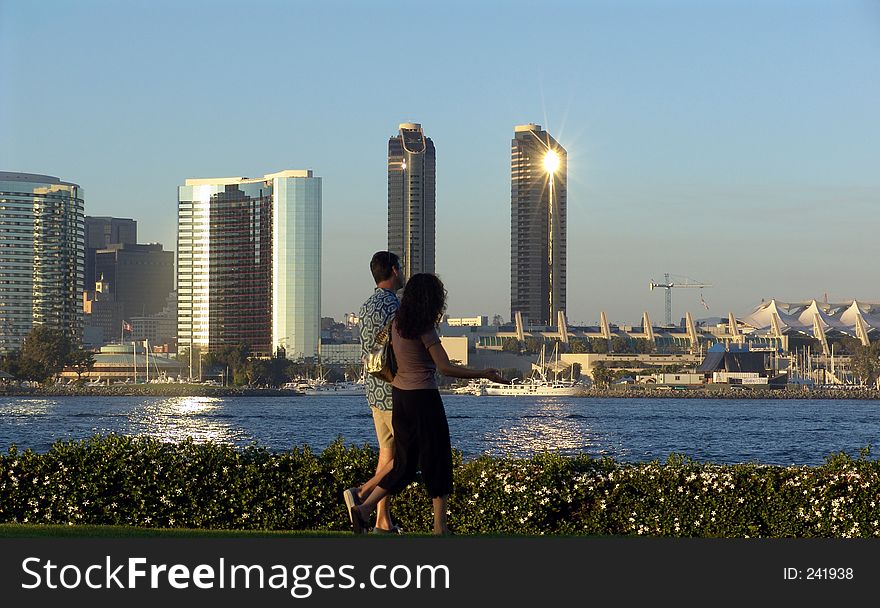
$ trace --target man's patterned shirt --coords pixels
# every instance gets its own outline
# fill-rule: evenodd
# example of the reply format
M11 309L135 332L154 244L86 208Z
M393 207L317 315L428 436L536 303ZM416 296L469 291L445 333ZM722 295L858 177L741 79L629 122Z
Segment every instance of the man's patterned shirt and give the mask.
M399 308L399 300L393 291L377 287L372 296L365 301L358 314L360 322L360 337L362 349L362 358L366 356L375 336L393 317ZM392 407L392 389L391 384L366 373L367 400L370 406L375 407L380 410L390 411Z

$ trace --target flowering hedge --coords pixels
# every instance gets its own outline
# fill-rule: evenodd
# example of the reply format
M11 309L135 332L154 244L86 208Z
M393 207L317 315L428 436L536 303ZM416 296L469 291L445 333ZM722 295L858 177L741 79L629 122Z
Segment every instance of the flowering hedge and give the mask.
M621 464L610 460L544 454L528 459L483 457L467 462L455 459L455 492L450 501L450 525L460 534L555 534L750 537L880 536L880 461L869 459L866 450L857 460L838 453L818 467L701 464L675 455L665 463ZM44 455L12 448L0 458L0 522L90 524L229 529L349 530L341 491L372 475L377 454L370 448L345 447L338 441L319 454L303 447L275 454L257 446L241 449L219 444L165 443L152 439L111 435L78 442L58 442ZM413 484L394 500L392 511L405 530L424 533L431 529L430 503L420 485Z

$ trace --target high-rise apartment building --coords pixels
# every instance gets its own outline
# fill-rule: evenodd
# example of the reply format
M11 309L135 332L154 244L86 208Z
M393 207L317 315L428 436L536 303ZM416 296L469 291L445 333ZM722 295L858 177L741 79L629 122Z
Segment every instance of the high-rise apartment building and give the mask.
M420 272L435 272L435 255L436 161L434 144L431 139L425 137L421 125L416 123L401 123L398 136L390 138L388 148L388 250L397 254L401 261L401 269L405 279Z
M555 325L558 319L558 313L566 311L566 264L567 152L551 135L535 124L516 126L511 149L511 320L519 312L527 323L535 325Z
M85 273L84 286L85 290L90 291L95 289L95 282L101 278L95 273L96 251L118 244L131 245L137 244L137 223L134 219L110 217L85 216Z
M253 179L238 177L188 180L179 188L177 289L178 295L178 348L196 347L204 351L244 343L256 354L272 354L282 348L289 358L317 357L320 335L321 271L321 179L308 170L288 170Z
M68 337L77 342L81 341L83 316L81 299L83 290L84 254L84 194L80 186L50 176L24 173L0 172L0 353L20 348L27 333L37 324L60 330Z

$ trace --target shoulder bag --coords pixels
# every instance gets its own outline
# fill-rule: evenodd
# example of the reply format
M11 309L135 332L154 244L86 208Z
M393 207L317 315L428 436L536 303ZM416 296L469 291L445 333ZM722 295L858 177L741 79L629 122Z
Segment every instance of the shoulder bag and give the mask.
M364 365L367 373L388 383L392 382L396 374L397 366L392 346L391 336L393 317L376 335L364 359Z

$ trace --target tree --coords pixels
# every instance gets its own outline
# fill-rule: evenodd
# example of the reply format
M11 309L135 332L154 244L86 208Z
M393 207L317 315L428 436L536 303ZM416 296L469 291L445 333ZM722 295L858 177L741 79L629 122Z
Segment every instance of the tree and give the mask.
M591 343L588 339L582 338L574 337L569 339L569 349L572 354L584 354L593 352Z
M637 338L634 343L634 349L636 353L641 354L650 354L655 352L656 348L655 344L651 341L647 339L641 338Z
M632 352L632 346L629 339L623 336L614 335L611 340L610 347L610 351L617 353L627 353Z
M203 372L207 370L206 375L219 373L232 378L233 383L243 384L246 377L246 369L250 355L249 347L242 343L235 345L228 345L223 347L216 351L205 354L202 360Z
M628 369L616 369L612 371L611 369L614 380L619 380L628 376L632 377L636 377L636 372Z
M595 364L592 369L592 377L595 385L601 387L608 387L614 378L614 373L601 361Z
M530 336L525 338L524 345L524 351L531 354L535 354L539 353L544 343L543 340Z
M860 379L863 384L872 385L877 381L878 376L880 376L880 342L876 342L868 346L860 345L856 348L851 360L854 374Z
M0 357L0 371L3 371L11 375L16 378L25 378L22 370L20 350L16 350Z
M273 387L277 387L290 380L289 369L290 369L289 362L286 358L277 356L266 359L250 359L248 366L248 379L251 384L266 385Z
M81 382L83 373L91 372L96 362L93 352L82 349L76 349L68 356L68 366L72 368L77 374L77 382Z
M60 330L38 325L33 328L24 339L20 355L20 370L24 378L41 382L45 382L62 371L73 349L73 343Z
M576 363L572 363L571 375L575 380L579 380L581 376L581 371L582 371L580 363L574 362Z
M511 337L507 337L503 339L502 348L503 352L510 352L518 354L521 352L521 345L520 341L515 338Z
M590 341L591 352L599 354L604 354L609 352L609 345L607 340L596 338L591 338Z

